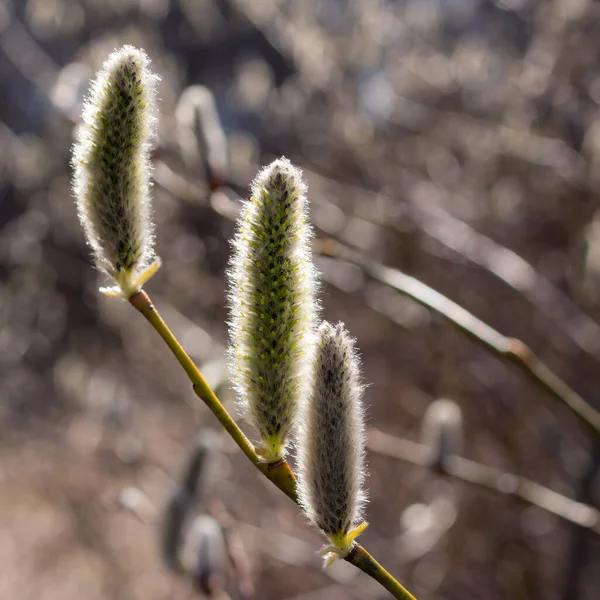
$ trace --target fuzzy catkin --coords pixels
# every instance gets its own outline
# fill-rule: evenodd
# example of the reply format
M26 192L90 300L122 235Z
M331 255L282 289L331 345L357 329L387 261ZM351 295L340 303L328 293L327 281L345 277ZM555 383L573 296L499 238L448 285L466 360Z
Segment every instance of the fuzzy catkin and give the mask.
M219 437L212 430L202 430L198 435L185 467L179 479L171 488L168 499L162 514L162 520L160 530L160 549L164 564L173 571L181 571L180 549L186 524L189 519L191 510L201 501L205 501L209 497L214 481L211 476L219 445Z
M192 522L187 536L183 553L183 563L186 570L191 576L197 589L208 597L217 597L216 595L223 587L225 583L227 566L227 552L225 536L222 526L215 518L209 515L202 514L197 516Z
M354 536L350 530L362 522L366 499L363 487L365 475L364 452L365 439L364 414L362 403L363 386L360 381L360 367L353 340L341 322L335 326L323 321L318 331L312 389L303 407L297 441L298 453L299 484L298 488L302 507L311 522L330 538L333 546L324 550L335 552L334 546L348 552Z
M317 307L315 297L317 284L310 248L312 230L307 220L306 188L299 170L282 157L264 168L253 181L251 198L244 203L239 221L239 229L233 241L233 253L228 273L230 284L230 364L233 380L243 414L258 430L261 440L258 450L266 462L274 462L285 456L286 448L294 423L299 399L306 389L307 371L313 342Z
M221 124L213 94L207 87L196 85L187 88L181 95L175 113L175 118L177 125L177 136L183 160L190 169L198 169L198 163L204 163L208 179L215 183L223 179L228 169L228 156L227 139Z
M79 217L94 255L96 266L115 280L117 288L110 291L130 297L140 286L139 279L146 279L145 271L151 271L148 276L155 270L153 227L151 220L150 189L151 168L149 155L155 124L155 90L158 77L149 71L149 59L144 51L130 46L125 46L110 55L92 85L83 114L83 124L78 128L77 140L73 147L74 187Z
M460 408L454 401L447 399L436 399L427 409L423 421L421 436L422 442L427 448L429 465L433 468L445 469L450 459L460 453L462 449L463 437L462 413Z

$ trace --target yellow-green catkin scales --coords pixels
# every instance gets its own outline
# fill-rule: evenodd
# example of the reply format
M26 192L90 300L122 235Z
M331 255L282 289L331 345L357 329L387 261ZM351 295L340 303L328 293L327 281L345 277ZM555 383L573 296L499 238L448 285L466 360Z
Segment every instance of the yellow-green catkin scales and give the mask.
M282 157L264 168L253 182L251 198L244 203L239 220L238 232L233 241L233 253L228 274L230 282L230 366L240 405L246 418L259 432L261 440L257 450L266 462L273 463L283 458L294 425L299 398L306 392L317 309L315 298L316 276L310 249L312 230L307 220L306 189L299 170Z
M155 125L155 91L158 78L149 71L149 59L144 51L130 46L125 46L110 55L92 84L73 149L74 187L79 216L98 268L114 280L115 286L101 292L130 298L156 270L160 264L154 253L153 225L151 221L150 186L151 165L149 156Z
M364 449L365 443L364 413L362 403L363 386L360 381L360 367L353 340L341 322L335 326L323 321L318 331L312 389L303 405L297 438L299 481L298 489L301 504L309 520L329 538L330 544L320 550L328 565L337 558L344 558L350 553L354 545L354 540L367 526L363 519L363 511L366 499L363 487L365 475Z

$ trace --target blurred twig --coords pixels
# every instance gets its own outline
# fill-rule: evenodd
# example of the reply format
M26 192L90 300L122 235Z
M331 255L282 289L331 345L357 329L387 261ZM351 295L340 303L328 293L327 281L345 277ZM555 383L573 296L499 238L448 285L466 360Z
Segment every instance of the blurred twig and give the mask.
M29 33L22 23L15 15L11 15L10 25L0 32L0 48L21 74L30 81L50 100L50 91L57 77L59 70L58 66Z
M382 265L332 238L317 240L315 247L316 253L358 266L365 274L407 296L429 309L433 310L441 315L489 351L515 364L539 387L561 402L596 436L600 437L600 413L578 394L546 365L536 357L532 350L520 340L504 336L457 304L420 281L395 269ZM211 205L214 210L229 220L234 220L237 212L236 192L227 187L221 187L211 198ZM168 178L160 183L168 189L174 184Z
M578 347L596 358L600 358L600 325L582 310L570 297L555 286L529 263L516 253L477 231L432 201L425 202L420 197L418 202L409 201L410 217L424 233L469 261L484 269L524 296L532 305L560 328ZM310 180L314 179L321 185L329 185L348 190L369 201L375 198L381 198L397 204L398 200L384 193L380 193L331 179L303 166L304 171ZM376 211L361 211L360 215L353 213L353 217L386 229L399 230L397 222L385 215L378 215ZM313 200L317 203L337 204L318 197Z
M447 458L438 470L454 478L489 490L496 493L517 498L527 503L538 507L571 523L600 535L600 512L593 507L573 500L539 484L521 476L505 472L459 456L454 455ZM430 467L429 446L387 434L373 428L369 428L367 446L373 452L419 466Z
M567 407L591 433L600 438L600 413L534 355L531 349L520 340L504 336L457 304L420 281L397 270L380 264L356 251L332 239L317 241L317 250L320 254L356 265L367 275L409 297L427 308L435 311L486 349L518 366L533 382Z
M234 569L236 576L235 578L238 594L241 600L247 600L254 596L254 587L252 574L252 570L249 557L243 544L237 526L237 521L230 513L222 502L218 501L213 501L210 512L222 525L225 538L227 552Z

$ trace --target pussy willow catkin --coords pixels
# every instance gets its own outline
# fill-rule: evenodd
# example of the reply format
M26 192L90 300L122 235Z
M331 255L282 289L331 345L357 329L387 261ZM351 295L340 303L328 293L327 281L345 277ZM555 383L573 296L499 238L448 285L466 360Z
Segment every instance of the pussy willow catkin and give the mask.
M109 56L91 87L83 115L83 124L78 128L77 140L73 147L74 187L79 216L98 268L114 280L115 287L101 290L111 295L132 296L160 265L154 253L153 225L151 221L150 186L151 166L149 156L155 124L155 91L158 77L149 71L149 59L144 51L130 46L124 46Z
M233 242L233 253L228 274L230 283L230 362L233 379L243 413L259 432L261 441L257 449L266 462L274 462L284 457L295 419L299 399L306 391L317 309L315 297L317 284L310 248L312 230L307 221L306 188L299 170L282 157L264 168L253 182L251 198L243 205L237 234Z
M365 433L359 362L352 339L341 322L335 326L323 321L318 331L312 390L303 404L297 440L299 479L298 488L302 507L312 524L320 529L330 540L331 544L321 549L327 564L339 557L345 557L352 549L355 537L366 528L363 518L365 495L363 488L365 473L364 455Z
M184 470L179 479L172 487L167 502L163 511L160 532L160 549L164 564L169 568L175 571L179 571L183 568L180 553L185 528L192 510L201 501L208 497L213 483L211 473L216 457L219 440L218 436L212 431L204 429L199 433Z
M423 421L421 437L423 444L427 447L429 463L432 468L444 469L452 458L461 453L463 441L463 434L462 413L460 408L454 401L447 399L436 399L427 409Z

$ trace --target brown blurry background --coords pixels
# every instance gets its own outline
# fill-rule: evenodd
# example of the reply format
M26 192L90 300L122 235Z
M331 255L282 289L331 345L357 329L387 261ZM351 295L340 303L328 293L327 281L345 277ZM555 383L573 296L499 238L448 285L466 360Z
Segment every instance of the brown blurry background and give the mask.
M234 411L223 368L227 316L224 277L234 225L222 215L233 200L221 190L211 196L201 158L187 148L175 116L181 93L192 84L210 88L227 138L230 168L225 178L244 191L259 167L282 153L304 169L319 237L334 235L374 259L422 279L505 334L520 338L584 397L600 408L600 215L597 197L600 185L600 4L587 0L6 0L0 3L0 563L0 597L9 600L182 599L199 597L188 582L161 566L156 519L201 427L219 429L158 337L131 307L96 293L103 280L92 268L70 191L70 147L88 82L110 51L126 42L145 48L162 78L154 202L158 252L164 264L147 289L181 341ZM424 411L435 398L450 397L463 409L465 457L532 479L564 495L597 506L600 499L599 450L572 415L510 366L485 352L433 314L347 265L318 257L325 319L345 321L363 353L369 425L398 437L418 440ZM597 599L600 595L600 539L539 509L370 452L368 521L363 544L421 599ZM257 599L373 599L389 597L381 588L345 563L323 571L314 553L322 542L291 503L253 470L231 441L224 438L211 497L223 502L245 547ZM232 598L240 598L231 572L227 586Z

